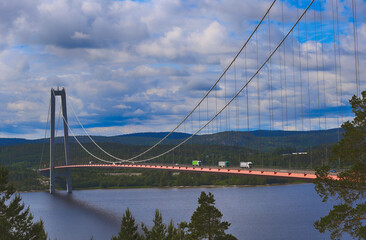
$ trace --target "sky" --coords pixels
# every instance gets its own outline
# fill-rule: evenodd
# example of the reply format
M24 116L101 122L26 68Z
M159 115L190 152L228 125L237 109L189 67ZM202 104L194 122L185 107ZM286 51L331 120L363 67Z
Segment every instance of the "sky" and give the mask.
M35 139L44 137L50 100L51 88L66 88L70 125L76 134L83 134L73 113L77 115L87 131L93 135L118 135L139 132L159 132L172 130L193 108L217 80L249 36L272 2L265 0L215 0L205 1L153 0L149 1L67 0L16 0L0 2L0 137L11 137ZM250 114L251 129L310 130L336 127L352 117L347 100L356 92L355 77L353 20L350 0L344 0L337 3L339 24L332 25L332 1L317 2L304 19L269 62L264 66L259 75L248 85L249 103L247 109L245 89L223 114L210 124L206 133L222 130L233 129L246 130L248 121L246 108ZM277 45L309 2L302 0L298 11L294 0L277 2L266 21L249 43L225 77L227 83L221 82L193 115L191 121L181 126L177 131L188 132L203 125L204 120L210 119L246 82ZM356 0L357 12L358 53L360 88L364 90L366 45L365 0ZM339 32L336 38L333 31Z

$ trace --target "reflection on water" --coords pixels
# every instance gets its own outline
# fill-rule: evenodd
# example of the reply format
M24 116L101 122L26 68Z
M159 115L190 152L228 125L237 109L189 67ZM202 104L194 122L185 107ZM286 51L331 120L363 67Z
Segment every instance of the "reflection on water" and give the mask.
M24 202L30 205L32 213L33 213L36 219L42 218L45 223L45 227L49 237L52 239L64 240L81 239L89 239L93 236L96 239L108 239L114 234L118 232L120 225L120 217L112 212L109 212L102 208L89 204L87 199L76 198L77 194L69 194L61 192L52 195L48 193L39 192L37 193L25 193L21 194Z
M66 205L69 207L76 208L83 211L87 212L97 217L102 219L107 222L112 223L119 222L121 219L119 215L114 213L115 212L109 212L102 208L97 206L94 206L90 204L86 201L81 199L76 198L76 196L72 194L70 194L63 192L59 193L58 191L54 194L50 196L53 197L54 201L61 201Z
M322 203L316 193L312 184L302 184L298 185L291 185L264 187L232 187L210 188L180 188L100 190L92 190L74 191L71 195L61 191L53 195L44 192L26 193L21 194L25 203L29 205L36 219L43 218L46 229L52 239L67 240L78 239L90 239L92 235L95 240L110 239L112 235L117 235L119 230L121 217L128 206L138 223L144 222L147 226L151 227L155 209L159 209L162 213L164 222L168 223L172 218L175 223L183 221L190 221L190 217L197 206L197 200L201 191L212 192L216 200L216 206L224 215L224 220L231 222L229 232L241 239L329 239L329 235L318 233L313 226L314 221L327 214L331 208L331 204Z

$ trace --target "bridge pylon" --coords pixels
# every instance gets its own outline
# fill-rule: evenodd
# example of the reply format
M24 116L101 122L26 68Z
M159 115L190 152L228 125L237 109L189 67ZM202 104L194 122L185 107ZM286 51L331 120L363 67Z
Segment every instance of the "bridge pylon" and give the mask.
M64 143L65 159L66 165L70 165L69 149L68 134L67 112L66 99L66 92L64 87L60 91L58 87L56 91L53 87L51 90L51 109L50 140L50 192L51 194L55 192L55 178L56 176L54 170L55 145L55 100L56 96L61 96L61 102L63 121L64 139ZM70 169L67 169L65 174L66 178L66 184L67 192L70 193L72 192L72 185L71 178Z

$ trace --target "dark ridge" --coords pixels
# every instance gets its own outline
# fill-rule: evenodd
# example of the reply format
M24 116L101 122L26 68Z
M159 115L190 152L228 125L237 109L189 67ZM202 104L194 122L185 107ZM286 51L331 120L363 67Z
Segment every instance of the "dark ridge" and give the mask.
M253 146L261 143L264 148L271 149L281 147L293 147L298 146L304 148L311 146L318 146L324 144L332 144L338 141L338 130L343 134L343 129L330 129L328 130L298 131L285 131L277 130L273 131L265 130L257 130L249 132L249 137L247 131L235 131L198 135L193 137L193 143L204 145L208 144L228 146L247 146L248 142ZM92 136L93 140L98 143L117 143L126 145L149 146L153 145L159 141L169 133L165 132L147 132L145 133L138 133L114 136ZM49 138L32 140L13 138L0 138L0 146L5 146L25 144L36 143L49 143ZM171 145L179 143L184 139L190 136L190 134L184 133L173 133L161 144L171 144ZM86 136L77 136L77 139L82 143L91 143L90 139ZM63 137L57 137L55 141L57 143L63 143ZM75 143L76 141L73 137L69 137L69 143Z
M32 140L29 140L21 138L0 138L0 146L15 145L17 145L27 143Z

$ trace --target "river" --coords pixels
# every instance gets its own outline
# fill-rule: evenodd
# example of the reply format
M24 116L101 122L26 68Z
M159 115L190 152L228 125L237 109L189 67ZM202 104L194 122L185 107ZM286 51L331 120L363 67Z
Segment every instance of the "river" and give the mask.
M110 239L112 235L117 235L119 230L121 217L127 207L130 209L138 224L143 222L151 228L156 208L162 212L163 219L167 224L172 218L175 223L183 221L189 222L190 217L198 205L197 200L201 191L212 192L216 200L216 206L224 215L223 220L230 222L231 226L228 231L239 239L268 239L272 240L293 239L303 240L314 239L329 239L329 234L322 234L313 228L313 223L322 216L327 215L333 203L322 203L320 197L316 194L313 184L288 185L253 187L182 188L123 189L109 190L85 190L75 191L71 194L60 191L52 195L45 192L37 192L21 193L24 203L29 206L36 220L43 218L48 235L51 239L66 240L81 240L93 238L97 240Z

